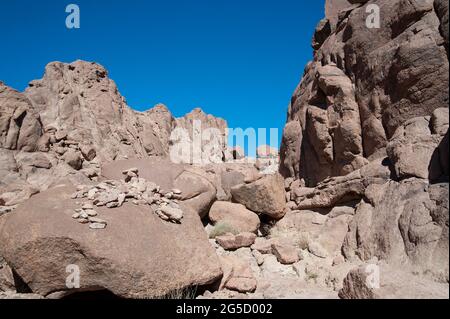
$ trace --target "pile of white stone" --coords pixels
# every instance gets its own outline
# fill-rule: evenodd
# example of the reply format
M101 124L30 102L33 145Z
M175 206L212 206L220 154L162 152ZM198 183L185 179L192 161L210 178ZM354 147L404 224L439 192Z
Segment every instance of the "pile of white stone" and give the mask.
M94 210L94 206L88 203L84 203L81 208L75 209L75 213L72 216L72 218L76 219L79 223L84 224L89 224L89 228L94 229L102 229L106 228L107 222L97 217L95 217L99 214Z
M81 185L77 187L77 192L72 195L72 199L79 199L88 200L88 203L84 203L81 209L77 209L73 217L81 223L90 223L90 228L99 229L107 227L105 222L97 218L97 214L94 209L94 206L112 208L120 207L126 202L130 202L135 205L146 205L151 207L152 211L165 221L176 223L181 223L183 216L183 212L178 202L182 199L182 192L176 188L169 191L165 191L159 186L154 183L139 177L138 169L132 168L122 172L124 176L124 180L109 180L101 182L94 186Z

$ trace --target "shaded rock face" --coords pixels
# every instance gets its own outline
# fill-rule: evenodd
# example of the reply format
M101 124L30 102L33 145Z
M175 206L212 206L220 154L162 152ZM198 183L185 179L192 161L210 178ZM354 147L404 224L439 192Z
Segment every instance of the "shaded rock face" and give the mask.
M371 29L366 26L366 1L329 0L327 4L327 18L319 23L313 43L315 49L314 60L307 65L301 82L292 97L288 112L288 119L282 142L280 171L285 176L293 176L305 179L307 185L313 186L328 177L344 175L365 165L368 160L385 156L386 145L399 127L412 118L431 115L436 108L448 108L448 29L448 5L441 1L423 1L379 0L374 2L381 8L381 29Z
M393 181L366 190L366 199L359 204L345 240L342 249L345 256L350 259L356 257L367 261L374 257L385 260L393 265L411 265L421 273L430 274L437 280L448 282L449 278L448 267L449 252L448 223L448 183L430 185L425 181L417 179L410 179L400 182Z
M396 176L399 180L411 177L416 177L433 181L437 180L444 175L448 175L448 165L445 161L448 157L448 142L446 149L440 145L445 145L445 136L448 131L448 109L441 108L436 110L431 117L420 117L409 120L399 127L389 143L387 147L387 153L392 164L393 164Z
M344 280L344 286L339 292L340 298L345 299L449 299L448 285L431 281L397 269L384 264L380 265L368 264L357 268L351 271ZM373 272L375 266L379 267L379 286L375 284L370 276Z
M39 119L39 116L34 108L33 109L32 103L26 96L10 88L0 82L0 107L1 111L0 116L0 147L11 150L35 151L37 149L38 141L42 134L42 125Z
M222 274L219 260L208 240L197 212L185 204L181 204L185 216L181 224L166 223L155 215L149 206L137 206L126 203L121 207L113 209L99 207L95 210L108 224L108 228L97 230L91 229L73 220L72 215L78 204L70 197L76 188L70 185L60 185L32 198L15 210L0 219L0 253L14 270L33 292L44 296L56 292L74 293L78 291L105 289L120 297L141 298L157 297L185 287L207 284L220 278ZM80 271L80 288L70 289L66 286L67 270L68 265L76 265Z

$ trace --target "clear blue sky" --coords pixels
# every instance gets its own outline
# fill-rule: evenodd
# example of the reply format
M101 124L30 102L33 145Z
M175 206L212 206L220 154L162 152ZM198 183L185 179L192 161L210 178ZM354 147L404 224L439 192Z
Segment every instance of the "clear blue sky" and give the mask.
M291 96L302 75L305 65L312 57L311 40L316 24L324 15L324 0L101 0L2 0L0 6L0 29L2 33L0 49L0 80L19 90L23 90L31 80L41 78L46 64L51 61L71 62L78 59L98 62L106 67L130 106L138 110L145 110L158 103L165 103L176 117L181 116L195 107L200 107L207 112L226 119L230 127L279 128L281 133L285 122L287 106ZM65 27L65 7L71 3L78 4L81 10L81 29L70 30Z

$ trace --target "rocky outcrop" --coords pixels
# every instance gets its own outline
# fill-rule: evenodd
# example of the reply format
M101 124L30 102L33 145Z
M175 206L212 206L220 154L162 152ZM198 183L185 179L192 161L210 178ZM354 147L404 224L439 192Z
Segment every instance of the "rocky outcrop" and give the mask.
M227 122L224 120L205 113L201 109L197 108L183 117L176 119L173 133L171 137L171 159L176 162L190 164L199 164L222 163L225 158L225 153L228 141L227 136Z
M115 83L108 78L108 71L98 64L79 61L69 64L55 62L47 65L44 77L40 80L32 81L24 94L31 102L42 124L42 135L50 140L51 148L64 145L68 142L81 147L84 143L92 146L100 160L110 160L128 157L142 157L146 155L157 155L162 156L168 154L168 141L172 126L170 112L163 106L159 106L147 112L139 113L132 110L127 106L125 99L121 96Z
M384 264L379 265L375 264L367 264L351 271L344 280L344 286L339 292L339 296L343 299L449 299L448 286L445 284L437 283L412 274L397 268L394 268Z
M135 205L128 203L113 209L102 206L95 209L109 226L99 231L73 221L74 209L78 208L77 199L71 199L71 195L76 191L75 187L68 185L60 185L32 198L15 210L0 219L0 253L21 279L33 292L45 296L57 292L73 293L80 291L105 289L120 297L143 298L160 297L186 287L208 284L220 278L222 274L219 261L210 245L197 212L185 204L181 204L184 213L182 224L168 223L160 219L149 206ZM69 265L74 265L79 270L80 287L73 289L66 286L66 279L70 274L65 271Z
M448 164L444 161L447 159L444 151L449 149L441 146L445 144L444 137L448 130L448 108L446 109L436 109L432 117L420 117L409 120L399 127L389 143L387 147L387 153L394 168L396 177L399 179L414 177L436 181L442 176L448 174Z
M315 49L314 60L307 65L303 79L293 95L288 112L288 119L283 138L280 170L283 175L304 178L308 186L314 186L328 177L344 175L358 169L374 158L385 156L386 145L393 137L396 130L408 120L421 116L429 116L438 108L448 108L448 41L448 5L441 1L397 1L379 0L374 2L379 6L382 16L381 29L371 29L366 26L366 1L327 0L327 17L318 26L313 43Z
M365 199L358 205L355 216L351 224L342 249L347 258L357 257L366 261L374 257L387 261L392 265L409 265L421 273L429 275L440 281L448 282L449 275L448 256L449 251L448 226L448 183L430 185L425 181L417 179L410 179L400 182L391 181L383 185L374 185L366 190Z
M298 187L291 192L292 199L295 200L297 209L332 208L337 205L360 199L364 196L366 188L370 185L384 184L389 180L391 173L388 163L384 160L377 160L347 175L335 177L327 179L320 183L314 188Z
M209 144L212 148L211 155L214 159L222 161L226 141L226 122L197 109L182 118L175 120L166 106L160 104L145 112L138 112L131 109L120 94L116 85L109 77L105 68L95 63L77 61L69 64L54 62L47 65L42 79L30 82L29 87L22 93L0 83L0 189L0 206L11 207L27 199L36 192L45 190L62 178L68 177L74 182L86 183L89 179L96 179L100 172L101 164L123 159L155 157L169 158L172 133L178 128L183 128L187 134L193 134L193 121L200 121L202 130L209 131L220 130L220 141L216 143L215 135L211 136ZM42 165L43 158L49 161L51 165Z
M42 79L35 81L22 93L0 84L0 298L19 298L25 289L31 298L59 298L72 293L103 290L120 297L147 298L169 296L194 286L208 285L214 292L204 292L203 297L252 298L448 298L448 233L448 149L448 4L442 0L326 0L326 18L318 23L313 39L314 59L306 67L302 80L291 99L280 152L266 145L258 147L256 160L250 164L242 149L227 147L227 122L197 109L176 120L163 104L144 112L137 112L129 108L105 69L98 64L79 61L69 64L50 62ZM381 15L381 28L372 29L366 24L368 4L379 6ZM67 284L67 267L80 271L81 286L71 289ZM371 287L373 276L380 269L381 287Z
M303 243L313 255L327 259L333 257L333 264L368 261L378 258L397 271L415 273L417 277L399 274L408 284L388 274L382 289L369 290L358 270L349 274L340 293L341 298L379 298L439 296L445 286L435 282L448 283L448 49L448 3L439 0L415 1L387 0L367 1L327 0L326 5L326 18L318 24L313 40L314 60L307 65L301 82L292 97L282 141L280 171L289 181L286 185L289 213L271 229L275 234L283 233L292 240ZM368 4L375 4L381 9L381 28L370 29L366 24Z
M16 287L13 273L11 269L1 256L0 259L0 293L5 292L14 292L16 291Z

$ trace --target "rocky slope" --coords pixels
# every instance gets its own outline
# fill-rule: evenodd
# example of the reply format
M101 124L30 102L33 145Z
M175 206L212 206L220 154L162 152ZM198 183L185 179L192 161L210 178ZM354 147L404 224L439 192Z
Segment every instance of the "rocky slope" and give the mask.
M0 298L61 298L71 294L106 291L115 296L131 298L191 297L206 298L448 298L449 289L448 166L448 2L439 0L327 0L326 18L319 23L313 39L314 59L308 66L290 104L280 152L281 166L278 174L278 152L267 146L260 146L256 163L248 163L241 149L226 147L226 122L198 109L176 120L165 106L159 105L146 112L137 112L130 109L103 67L82 61L48 64L43 80L33 81L23 94L0 83ZM179 164L175 144L185 149L206 128L212 143L199 142L189 155L203 159L202 165ZM367 4L377 4L381 11L381 29L366 28ZM76 266L80 272L80 287L67 286L67 266Z
M198 108L180 119L175 119L165 105L158 105L145 112L137 112L128 107L125 100L120 94L114 82L109 78L106 70L98 64L79 61L69 64L55 62L47 65L43 79L32 81L23 94L0 82L0 200L1 212L8 210L38 192L47 189L61 178L68 178L77 183L84 183L100 174L101 163L130 158L169 157L171 133L179 127L192 134L192 123L194 119L201 121L204 128L216 128L224 136L227 125L225 121L206 114ZM216 158L221 161L228 150L222 139L213 143Z

